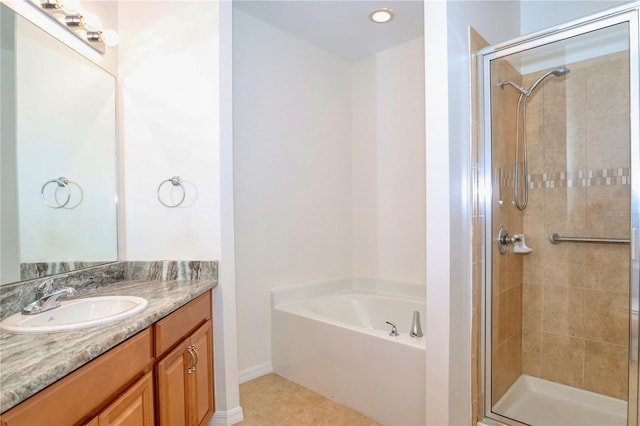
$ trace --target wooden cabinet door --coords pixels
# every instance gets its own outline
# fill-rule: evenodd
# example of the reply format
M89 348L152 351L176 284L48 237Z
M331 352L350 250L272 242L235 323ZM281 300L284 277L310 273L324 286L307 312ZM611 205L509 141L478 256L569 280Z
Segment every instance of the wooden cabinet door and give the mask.
M191 407L190 425L203 425L207 423L214 410L213 373L213 347L212 324L210 319L191 335L191 346L197 355L197 362L190 378L191 382L189 387Z
M133 385L106 408L98 417L98 426L154 426L154 414L153 377L152 373L148 373Z
M187 397L188 376L189 376L187 369L191 366L192 360L187 351L188 347L188 340L181 343L163 359L157 365L157 379L156 384L157 388L158 422L159 426L175 426L187 424L189 403Z
M113 395L141 373L148 370L153 360L152 346L153 346L151 329L146 329L38 393L0 416L1 426L67 425L80 423L92 413L109 404Z
M182 342L161 361L157 365L158 424L162 426L168 426L187 425L192 426L205 425L210 419L213 413L214 407L213 376L213 338L211 321L209 320Z

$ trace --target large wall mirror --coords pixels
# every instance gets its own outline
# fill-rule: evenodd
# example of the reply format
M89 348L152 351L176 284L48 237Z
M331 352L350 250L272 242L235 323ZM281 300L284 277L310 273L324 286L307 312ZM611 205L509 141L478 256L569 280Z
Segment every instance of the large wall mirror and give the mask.
M0 5L0 93L0 126L1 138L0 161L0 285L117 261L117 186L116 95L115 78L104 70L4 5Z

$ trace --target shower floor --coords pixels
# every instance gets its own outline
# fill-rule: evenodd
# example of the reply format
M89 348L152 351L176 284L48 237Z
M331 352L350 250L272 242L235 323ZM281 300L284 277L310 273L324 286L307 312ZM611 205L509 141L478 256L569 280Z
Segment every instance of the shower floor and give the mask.
M599 426L603 425L614 426L627 424L627 402L625 401L583 390L522 374L493 408L493 412L535 426L541 425L550 426Z

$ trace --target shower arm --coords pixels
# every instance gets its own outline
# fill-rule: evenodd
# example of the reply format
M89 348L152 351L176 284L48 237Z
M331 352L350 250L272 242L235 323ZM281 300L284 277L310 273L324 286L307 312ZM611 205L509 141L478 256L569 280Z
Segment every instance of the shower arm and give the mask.
M532 91L528 91L522 87L516 84L511 81L499 80L501 81L497 84L500 88L504 88L505 85L509 85L513 87L521 93L521 97L522 95L529 96L531 92Z

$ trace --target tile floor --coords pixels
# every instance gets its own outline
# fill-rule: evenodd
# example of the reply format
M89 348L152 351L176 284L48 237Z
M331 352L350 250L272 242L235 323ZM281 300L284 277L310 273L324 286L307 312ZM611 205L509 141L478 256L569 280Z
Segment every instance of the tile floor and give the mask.
M312 425L335 426L382 426L381 424L365 416L275 374L269 374L240 385L240 400L244 415L244 421L238 424L244 426L293 426Z

